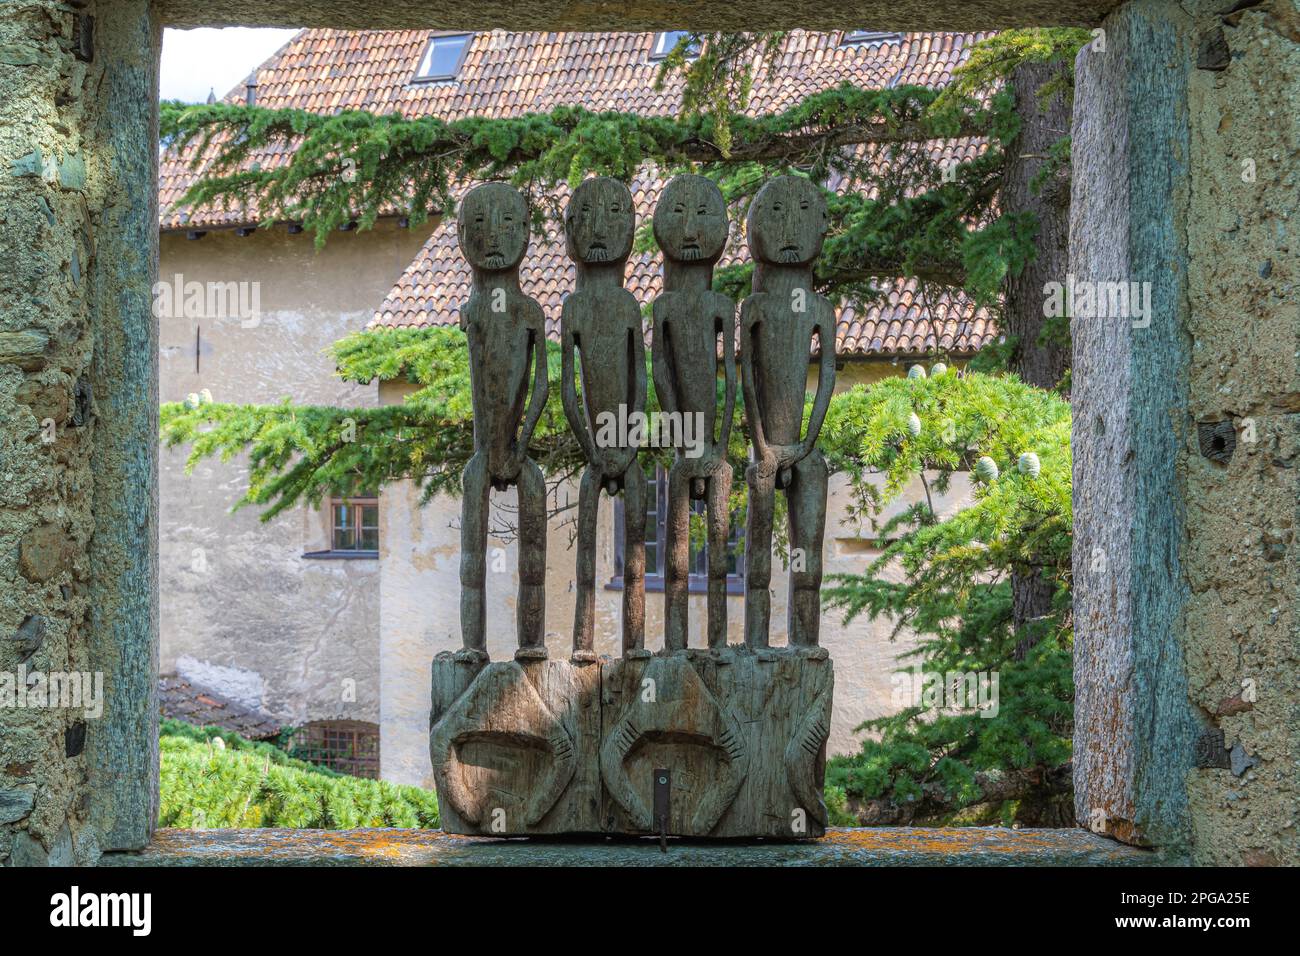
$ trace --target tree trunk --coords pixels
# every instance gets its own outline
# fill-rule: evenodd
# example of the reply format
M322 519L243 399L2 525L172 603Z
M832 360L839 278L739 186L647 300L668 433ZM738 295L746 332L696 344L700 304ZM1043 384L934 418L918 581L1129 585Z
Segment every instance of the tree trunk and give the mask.
M1067 826L1053 809L1064 797L1068 806L1072 788L1072 764L1068 762L1060 766L1046 769L1038 767L992 773L977 773L975 779L983 794L980 805L995 806L1009 799L1023 802L1017 820L1029 826ZM886 798L865 800L849 797L848 808L859 826L897 826L930 825L943 821L953 813L971 809L945 795L941 783L933 782L923 786L921 797L902 803Z
M1044 284L1051 281L1064 283L1068 262L1069 202L1068 173L1049 179L1037 193L1031 189L1031 181L1042 167L1053 144L1070 133L1072 109L1069 95L1055 94L1042 109L1036 91L1064 66L1030 63L1016 68L1009 82L1023 123L1018 137L1008 149L1000 202L1007 212L1032 211L1038 217L1037 254L1018 276L1008 276L1003 317L1004 333L1016 340L1010 367L1024 382L1043 388L1055 388L1060 382L1069 364L1068 342L1040 340L1044 318Z
M1043 341L1045 283L1064 282L1068 264L1069 202L1068 170L1048 179L1036 193L1030 186L1052 146L1071 130L1072 102L1070 94L1055 93L1047 103L1041 103L1036 91L1065 66L1029 63L1016 68L1009 81L1023 123L1018 138L1009 146L1000 201L1008 212L1033 211L1038 218L1037 255L1020 274L1007 276L1003 321L1004 333L1015 340L1010 367L1025 383L1048 389L1058 387L1069 366L1069 344L1059 338ZM1043 634L1031 622L1050 613L1054 586L1034 572L1012 575L1014 632L1018 635L1017 656L1022 656Z

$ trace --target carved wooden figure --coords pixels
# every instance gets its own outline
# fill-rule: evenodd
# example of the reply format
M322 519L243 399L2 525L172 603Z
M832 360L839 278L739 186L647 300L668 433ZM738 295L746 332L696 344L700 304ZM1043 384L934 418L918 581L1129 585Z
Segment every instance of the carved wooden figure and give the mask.
M460 325L467 332L474 421L474 454L464 470L461 539L461 625L464 657L486 659L486 613L485 600L486 544L490 490L517 486L519 518L519 596L517 609L518 659L545 658L544 613L546 546L546 494L542 471L527 455L532 434L548 399L544 315L538 303L521 292L518 269L528 244L528 209L522 194L504 183L488 183L471 190L460 203L457 226L459 244L472 270L472 294L460 312ZM532 392L529 398L529 370L533 370Z
M762 591L747 594L746 644L727 647L722 590L709 590L709 649L685 648L686 513L693 495L709 502L712 556L726 558L726 442L735 399L734 308L710 291L710 272L726 238L726 213L716 189L697 177L680 177L666 187L654 225L665 254L665 292L655 304L655 377L665 410L702 416L700 456L683 439L669 484L675 522L665 655L644 651L644 479L637 457L639 436L618 427L644 411L646 378L640 309L621 281L633 234L633 199L621 183L592 179L576 189L564 222L579 281L562 312L564 408L589 462L580 486L577 604L573 660L542 660L541 601L545 522L541 476L525 452L545 395L542 315L536 304L520 295L515 271L526 244L524 201L506 186L480 187L461 203L461 243L474 271L474 293L462 316L470 334L476 453L467 470L462 574L465 650L437 655L432 666L430 752L445 830L498 836L595 833L646 833L719 838L799 838L820 836L828 823L821 787L833 692L833 664L816 642L820 551L826 493L825 466L813 447L833 382L833 311L811 291L811 267L825 231L825 210L816 188L793 178L776 179L755 197L749 235L756 261L755 290L742 311L742 380L755 444L750 479L750 574ZM483 651L483 574L487 491L518 482L523 520L519 653L516 660L488 662ZM602 490L625 495L627 530L622 659L594 662L595 510ZM790 497L792 545L805 549L808 565L794 568L789 650L768 647L766 604L774 496L778 486ZM811 427L799 438L809 348L814 335L823 337L822 370ZM716 421L719 339L725 386L723 421ZM536 364L532 403L524 414L529 368ZM725 563L711 565L711 581L725 582Z
M712 291L713 268L723 252L728 233L727 207L717 186L705 177L690 174L676 176L665 186L654 213L654 235L664 254L664 292L654 301L653 373L660 407L674 427L675 460L669 475L665 585L665 648L670 651L686 648L688 632L689 522L691 500L705 500L708 532L708 646L718 649L727 645L727 570L731 469L726 456L735 403L735 305L728 296ZM720 424L717 420L717 385L720 343L725 384L724 407Z
M748 211L747 238L754 262L753 293L742 303L740 324L742 383L752 446L748 503L745 626L746 644L765 648L769 642L771 554L775 493L779 488L787 495L791 553L788 628L788 641L792 647L811 648L819 644L820 595L828 468L815 446L833 390L835 375L835 312L830 302L813 291L812 264L821 251L828 224L827 208L819 188L803 177L781 176L771 180L757 193ZM807 430L801 436L809 354L815 336L820 348L819 381Z
M641 313L635 297L623 287L624 273L634 236L634 203L628 188L613 178L601 177L585 180L571 196L564 219L568 254L576 265L576 289L565 301L561 316L563 407L588 463L580 484L577 538L577 570L573 660L582 663L596 661L594 645L596 521L600 490L613 495L623 491L626 520L622 647L625 656L644 653L644 535L646 482L637 459L640 442L622 424L644 415L647 386ZM575 380L575 354L581 370L581 405Z

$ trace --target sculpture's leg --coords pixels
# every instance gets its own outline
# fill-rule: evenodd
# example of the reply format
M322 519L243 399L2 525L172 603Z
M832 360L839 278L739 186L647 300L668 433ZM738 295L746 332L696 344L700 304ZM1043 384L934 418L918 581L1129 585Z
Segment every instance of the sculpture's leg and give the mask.
M747 469L748 501L746 541L745 643L752 648L769 647L771 556L776 471L756 462Z
M664 558L665 614L665 651L671 652L686 649L688 640L690 479L683 462L679 460L670 468L668 481L666 527L666 552Z
M819 643L820 608L820 590L822 578L822 552L827 492L827 467L821 454L815 449L793 467L792 481L788 491L791 557L788 615L788 633L790 646L816 647Z
M486 603L485 599L486 547L490 485L486 454L480 452L475 454L466 466L462 476L461 553L460 567L462 655L486 657Z
M708 647L713 648L725 648L727 644L727 580L729 557L729 532L730 526L729 503L732 474L730 464L724 459L713 470L709 477L707 495L708 547L708 588L707 603L708 625Z
M597 660L594 648L595 585L596 532L599 499L602 484L601 475L594 466L589 465L584 472L579 489L579 511L576 540L576 596L572 660L581 662Z
M645 525L647 513L647 489L645 475L639 462L634 459L624 476L624 509L625 531L623 577L623 637L622 650L625 657L644 648L645 618Z
M545 658L547 654L545 644L545 581L547 541L546 490L543 474L537 464L525 457L517 481L519 512L519 597L517 611L518 646L515 658Z

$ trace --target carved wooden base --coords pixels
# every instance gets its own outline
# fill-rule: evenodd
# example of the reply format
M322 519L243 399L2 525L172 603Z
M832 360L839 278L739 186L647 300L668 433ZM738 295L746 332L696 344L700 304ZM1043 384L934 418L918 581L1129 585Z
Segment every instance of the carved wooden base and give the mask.
M658 834L723 838L757 837L796 838L821 836L827 823L822 788L833 685L833 666L823 649L751 649L735 646L589 663L556 660L484 661L444 652L433 662L431 751L444 829L452 833L509 836L572 833ZM656 794L657 777L669 782Z

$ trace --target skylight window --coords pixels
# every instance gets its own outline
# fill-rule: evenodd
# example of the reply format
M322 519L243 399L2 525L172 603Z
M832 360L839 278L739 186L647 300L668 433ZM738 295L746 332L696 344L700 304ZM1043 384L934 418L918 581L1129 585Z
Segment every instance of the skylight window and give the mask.
M656 33L655 42L650 56L652 60L665 58L676 46L681 39L689 35L689 31L668 31ZM698 44L692 44L686 52L689 57L698 56Z
M435 81L455 79L464 60L473 34L436 35L431 38L414 77L414 81Z
M902 39L903 34L898 32L857 30L844 32L841 45L851 45L875 43L882 43Z

